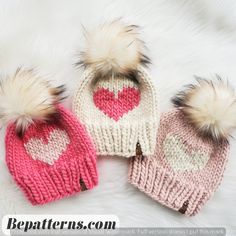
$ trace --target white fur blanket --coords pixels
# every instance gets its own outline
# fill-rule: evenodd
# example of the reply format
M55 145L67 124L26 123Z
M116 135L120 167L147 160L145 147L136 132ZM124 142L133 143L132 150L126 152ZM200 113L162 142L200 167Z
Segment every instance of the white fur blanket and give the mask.
M83 39L82 26L90 28L100 23L122 16L126 22L141 25L142 29L142 36L148 46L153 63L150 67L150 72L160 92L160 104L162 112L171 108L170 101L171 96L185 84L193 82L193 75L210 77L217 73L231 82L236 87L236 0L230 0L125 0L50 0L46 1L30 0L0 0L0 69L1 75L12 74L18 66L32 67L37 68L40 73L49 77L57 84L66 83L69 95L73 94L75 86L80 78L81 72L75 69L73 65L76 61L77 54L81 48ZM5 164L4 135L6 129L2 129L0 139L0 215L19 213L24 214L114 214L119 217L121 226L180 227L192 227L196 226L209 227L219 226L224 227L228 230L228 235L236 235L236 212L236 144L235 139L231 140L231 151L228 164L222 184L214 196L197 216L188 218L172 211L155 202L127 183L128 160L119 158L99 158L98 163L100 178L100 185L93 190L43 206L31 206L13 182ZM65 103L70 108L70 98Z

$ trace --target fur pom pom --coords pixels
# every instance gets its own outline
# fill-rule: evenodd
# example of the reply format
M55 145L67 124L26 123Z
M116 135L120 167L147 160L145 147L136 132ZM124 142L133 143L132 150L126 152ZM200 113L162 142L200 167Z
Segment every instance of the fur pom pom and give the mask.
M145 48L144 44L138 37L138 27L134 25L125 25L121 22L117 20L109 24L104 25L96 31L92 33L85 32L87 44L85 51L81 52L81 61L76 64L79 65L83 65L86 67L90 66L102 76L109 75L113 73L128 75L137 70L137 65L142 64L146 65L150 62L149 58L144 54Z
M5 79L1 81L0 86L0 121L4 124L8 122L16 122L16 129L17 133L21 133L32 123L36 120L48 120L50 116L56 113L55 103L59 102L62 98L62 93L65 91L64 86L56 87L50 87L49 82L43 80L38 76L31 70L24 70L18 69L14 75Z
M232 129L236 127L236 98L234 90L227 82L224 82L217 74L217 79L212 81L213 80L208 80L197 77L198 85L189 85L186 90L179 93L172 100L175 106L181 108L184 113L189 121L193 124L202 135L209 137L215 141L219 141L228 138Z

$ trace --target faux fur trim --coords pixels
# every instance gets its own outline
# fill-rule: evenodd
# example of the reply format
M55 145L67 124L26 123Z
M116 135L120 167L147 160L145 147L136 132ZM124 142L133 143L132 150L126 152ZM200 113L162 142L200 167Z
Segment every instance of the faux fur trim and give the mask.
M19 68L16 72L12 77L8 77L0 82L0 120L3 125L9 122L16 122L16 129L18 133L22 132L32 123L36 120L48 120L50 116L56 113L55 104L62 99L62 95L65 90L64 86L54 87L50 86L49 82L44 80L34 73L33 70L23 70Z
M145 46L143 41L138 38L138 31L139 27L135 25L127 25L123 24L119 19L108 24L104 25L95 31L93 32L85 32L85 36L87 44L87 46L83 52L81 52L81 56L80 60L76 65L82 65L86 67L93 67L96 72L101 76L111 75L115 73L119 74L128 75L133 74L137 69L138 64L146 65L146 64L150 63L150 59L145 55Z
M172 100L175 106L181 108L184 113L189 121L189 122L193 124L202 135L209 137L216 141L219 141L223 139L227 139L230 134L232 129L236 127L236 98L234 89L226 82L221 79L217 74L215 80L209 80L198 77L196 77L198 83L194 86L193 84L186 86L186 89L178 93Z

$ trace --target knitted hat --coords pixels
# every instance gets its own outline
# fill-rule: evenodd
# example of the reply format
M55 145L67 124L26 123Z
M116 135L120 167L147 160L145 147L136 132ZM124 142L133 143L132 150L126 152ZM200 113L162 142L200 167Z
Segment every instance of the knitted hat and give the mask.
M129 182L155 200L166 206L189 216L195 215L215 192L222 179L229 152L229 145L227 138L231 130L236 124L236 97L232 88L220 80L216 81L199 80L199 84L190 86L187 90L180 93L173 100L177 108L170 111L162 115L158 132L155 155L147 157L137 156L130 161Z
M103 25L100 29L92 34L87 33L86 37L88 45L86 50L81 53L81 62L77 63L84 65L85 71L82 77L74 98L73 105L73 111L81 120L85 125L88 131L93 138L99 155L117 155L125 157L130 157L135 155L137 144L141 147L143 154L150 155L154 153L157 127L159 118L158 115L156 95L155 89L147 72L143 67L149 62L149 58L144 55L144 44L138 37L137 26L132 25L126 26L119 21L115 21L110 24Z
M10 122L7 129L5 142L6 148L6 161L10 172L19 186L24 192L32 204L42 204L62 198L84 190L91 189L97 184L98 180L96 166L96 156L94 147L84 128L76 118L68 111L61 106L57 104L61 98L63 90L63 86L52 88L47 82L43 81L31 71L17 70L16 74L12 77L8 78L1 83L0 98L0 117L2 122Z

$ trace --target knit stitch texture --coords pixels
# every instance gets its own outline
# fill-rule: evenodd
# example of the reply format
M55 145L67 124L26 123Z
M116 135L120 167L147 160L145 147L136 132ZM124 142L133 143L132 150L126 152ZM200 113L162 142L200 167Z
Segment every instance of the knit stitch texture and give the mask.
M102 78L97 78L94 71L90 68L85 71L74 97L73 106L73 110L76 116L80 117L81 121L86 127L95 143L98 155L117 155L125 157L130 157L135 155L137 142L139 143L144 155L154 155L156 134L159 120L159 114L157 104L157 98L156 91L146 70L141 66L139 66L136 78L134 79L119 75Z
M6 147L6 159L7 165L16 182L26 195L32 204L44 204L76 193L85 190L93 188L97 184L98 180L96 164L96 155L94 146L84 128L72 114L61 106L57 106L58 115L48 122L37 122L29 126L22 137L18 136L15 131L15 124L8 125L5 143Z
M157 141L155 155L147 157L135 157L130 161L129 178L129 182L148 195L155 200L166 206L189 216L197 214L210 197L214 194L222 179L226 164L229 150L229 145L228 141L224 141L217 143L210 139L202 138L188 122L181 111L176 108L162 116L157 136Z

